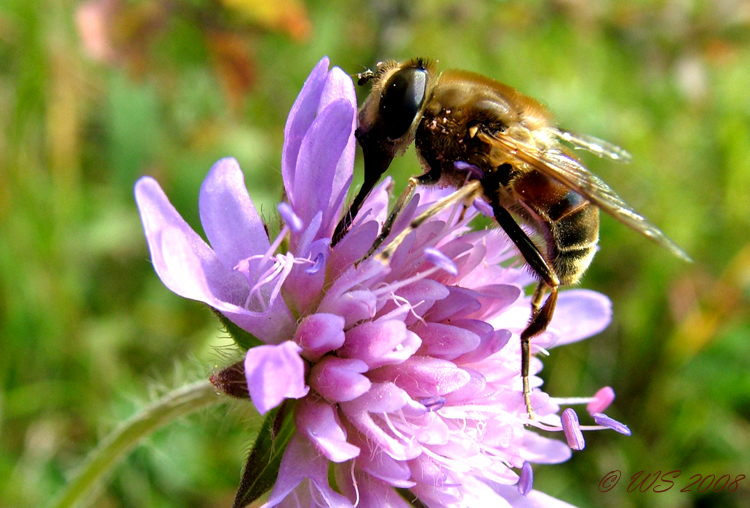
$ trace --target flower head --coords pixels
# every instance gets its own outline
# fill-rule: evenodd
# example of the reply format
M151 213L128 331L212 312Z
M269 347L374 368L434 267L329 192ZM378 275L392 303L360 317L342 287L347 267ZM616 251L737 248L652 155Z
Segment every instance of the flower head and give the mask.
M532 401L538 420L528 421L522 393L519 336L529 319L530 305L523 288L534 281L524 268L515 263L516 251L500 230L470 231L468 224L478 210L447 209L409 234L385 266L372 257L356 264L374 242L387 215L390 182L387 178L373 190L346 236L333 248L329 247L352 177L356 107L353 86L348 76L324 59L315 67L293 107L286 125L282 169L287 201L278 206L284 226L272 242L246 191L240 167L233 159L222 159L211 169L200 191L200 216L210 247L182 220L154 180L143 177L135 190L155 269L168 288L185 297L203 301L266 345L248 349L243 367L249 394L261 414L292 398L296 430L287 447L267 505L409 506L396 489L406 489L427 506L568 506L532 489L531 463L558 463L570 458L571 450L562 440L543 437L528 427L562 432L559 403L540 390L541 361L532 359ZM561 293L557 312L547 331L532 341L535 351L580 340L601 331L610 321L610 306L606 297L590 291L574 290ZM393 236L446 191L425 189L408 204L393 227ZM565 427L580 433L577 418ZM328 483L332 463L336 489ZM599 413L607 405L600 401L592 405Z

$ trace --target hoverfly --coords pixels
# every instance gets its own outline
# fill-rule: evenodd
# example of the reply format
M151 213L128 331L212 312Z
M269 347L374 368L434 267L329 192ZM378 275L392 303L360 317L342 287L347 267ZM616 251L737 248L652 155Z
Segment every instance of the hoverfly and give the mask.
M411 177L368 255L372 255L389 234L394 221L418 185L438 184L456 187L457 191L438 202L417 218L376 257L385 263L406 235L424 221L452 204L483 199L491 206L496 221L514 243L539 281L532 297L531 319L521 335L523 392L528 416L533 419L529 383L530 339L544 331L550 322L555 309L559 286L577 283L593 260L599 235L599 209L603 210L634 230L653 240L681 258L689 261L687 254L657 228L629 206L606 184L587 170L559 141L564 141L610 159L627 161L630 157L625 151L604 141L558 129L550 112L540 103L508 86L478 74L460 70L449 70L437 75L435 63L422 59L414 59L401 63L389 61L379 63L375 71L369 70L358 75L360 86L372 81L372 91L358 112L358 126L355 135L364 153L364 183L336 229L332 241L333 246L346 234L364 201L397 154L401 155L413 141L425 173ZM534 241L521 229L516 218L541 235L543 246Z

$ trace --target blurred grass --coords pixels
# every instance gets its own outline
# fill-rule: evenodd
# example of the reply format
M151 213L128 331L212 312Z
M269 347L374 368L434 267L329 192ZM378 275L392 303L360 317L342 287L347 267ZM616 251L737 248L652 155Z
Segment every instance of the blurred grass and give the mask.
M163 287L152 270L132 196L133 183L141 174L155 175L179 211L199 230L196 193L212 162L228 154L240 160L252 199L269 216L281 194L280 157L285 117L310 68L324 55L351 74L382 59L420 55L439 59L441 68L460 67L487 74L546 102L566 128L607 139L629 149L635 161L626 167L586 156L588 166L690 253L696 262L688 266L611 219L603 219L601 250L581 285L606 293L614 302L614 322L606 332L589 341L553 351L544 374L553 395L589 394L608 384L619 394L611 413L633 429L630 439L611 433L588 434L588 447L563 466L537 468L537 488L579 506L750 507L747 479L735 493L626 493L626 479L639 471L684 471L676 483L682 488L693 474L750 474L750 5L746 0L658 1L593 0L523 1L263 1L99 1L84 26L106 19L104 36L77 30L83 4L62 0L4 0L0 10L0 506L43 506L101 436L149 400L149 390L203 377L231 354L213 316L199 304L178 298ZM95 506L229 506L248 444L249 411L239 407L231 411L215 410L159 432L119 466ZM401 186L418 167L412 150L394 163L393 174ZM620 485L606 494L597 490L598 481L613 468L624 472Z

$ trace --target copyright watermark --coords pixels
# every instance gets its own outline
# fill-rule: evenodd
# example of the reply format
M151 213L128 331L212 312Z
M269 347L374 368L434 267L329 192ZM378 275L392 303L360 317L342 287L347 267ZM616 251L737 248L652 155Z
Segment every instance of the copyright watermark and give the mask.
M619 481L622 473L618 470L613 470L615 471L611 471L604 476L599 483L598 489L602 492L607 492L616 486Z
M682 477L682 471L675 470L663 473L659 471L653 473L648 473L640 471L632 475L626 490L630 492L647 492L662 493L678 487L680 492L694 492L703 493L709 491L718 493L722 491L733 492L739 488L741 482L747 477L743 474L731 475L726 473L720 476L713 474L704 475L700 474L695 474L689 477ZM618 485L622 473L618 470L613 470L604 475L598 485L598 490L603 493L608 492Z

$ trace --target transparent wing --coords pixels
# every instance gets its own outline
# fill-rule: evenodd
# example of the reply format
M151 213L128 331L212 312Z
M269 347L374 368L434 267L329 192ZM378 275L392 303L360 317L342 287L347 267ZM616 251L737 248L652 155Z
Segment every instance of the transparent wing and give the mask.
M556 129L554 131L557 137L573 145L574 147L584 149L601 157L605 157L618 162L629 163L632 159L630 153L618 146L590 135L580 134L564 130Z
M537 170L559 181L585 198L624 224L669 250L675 255L686 261L692 261L685 252L654 225L632 208L603 181L588 171L579 161L559 150L542 151L503 133L482 134L487 142L496 146L513 157L528 164Z

